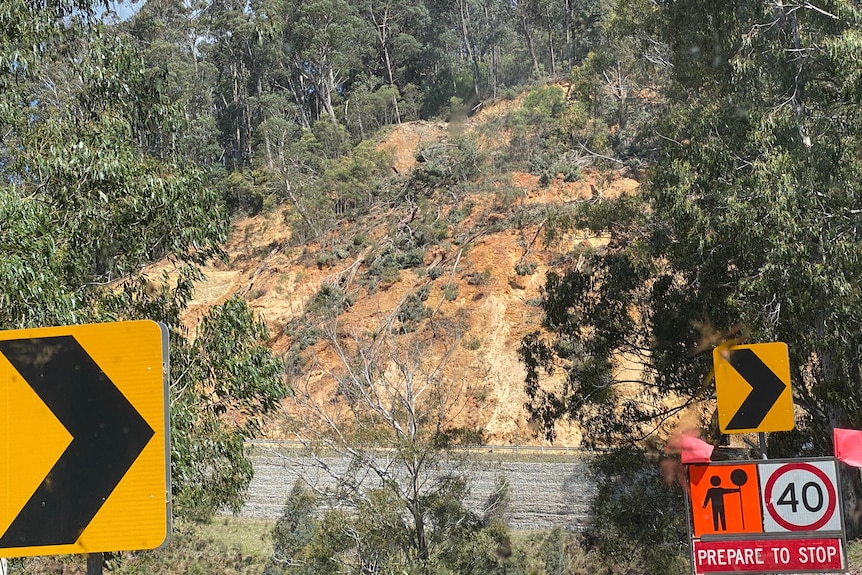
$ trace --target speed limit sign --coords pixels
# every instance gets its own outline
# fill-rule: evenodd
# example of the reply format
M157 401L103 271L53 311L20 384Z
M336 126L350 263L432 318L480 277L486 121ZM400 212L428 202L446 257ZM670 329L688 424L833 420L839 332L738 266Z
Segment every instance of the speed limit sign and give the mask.
M837 531L842 529L841 513L838 503L837 472L834 460L823 460L819 461L801 461L770 464L766 463L760 464L764 532Z

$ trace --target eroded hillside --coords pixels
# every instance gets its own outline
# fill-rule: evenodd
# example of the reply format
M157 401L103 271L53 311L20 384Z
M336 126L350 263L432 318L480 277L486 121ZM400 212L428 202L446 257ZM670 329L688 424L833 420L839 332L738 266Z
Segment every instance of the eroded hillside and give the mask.
M542 314L537 304L547 270L575 264L572 252L578 245L601 245L603 240L581 232L567 233L548 244L544 233L548 215L555 207L591 199L597 196L634 193L639 183L626 171L600 174L585 168L579 181L565 182L561 177L542 187L538 177L525 173L480 175L487 185L459 195L458 201L433 207L422 204L424 214L418 214L418 204L375 214L343 225L338 233L313 244L293 245L282 208L235 221L226 247L229 262L205 268L206 280L199 285L186 318L191 325L204 309L238 293L265 319L273 335L273 350L285 355L297 335L295 325L324 286L337 286L350 300L338 316L338 329L345 333L372 330L393 313L407 296L423 289L424 305L441 317L458 318L463 325L462 339L451 361L463 368L463 396L457 417L460 426L479 431L490 444L538 442L524 408L523 371L517 352L522 336L538 327ZM445 123L416 122L397 126L379 145L391 153L393 173L406 176L415 165L417 154L425 145L444 144L482 119L475 118L457 130ZM396 242L405 229L424 224L446 232L421 251L421 261L380 272L378 268L388 245ZM327 378L326 353L312 345L302 353L316 355L315 366L302 376L325 394L334 384ZM575 428L558 428L558 444L577 445L580 439ZM286 435L277 416L266 425L265 433L274 439Z

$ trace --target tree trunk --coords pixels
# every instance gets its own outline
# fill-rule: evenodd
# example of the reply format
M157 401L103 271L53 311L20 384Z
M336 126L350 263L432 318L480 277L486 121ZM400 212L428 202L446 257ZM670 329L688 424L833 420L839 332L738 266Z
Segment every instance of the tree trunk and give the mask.
M371 16L378 34L378 39L380 42L384 57L388 80L390 87L395 87L390 54L388 47L389 25L388 5L381 21L379 23L376 16L371 10ZM393 107L395 114L395 119L397 124L401 124L401 118L398 103L397 95L393 95Z
M476 55L471 37L469 33L469 28L470 18L467 4L467 0L459 0L459 10L462 28L462 40L469 59L472 63L474 82L474 91L478 101L480 99L480 73L478 59Z
M551 8L549 3L547 10L547 23L548 45L550 64L550 70L552 78L556 76L556 65L555 50L553 42L553 32Z
M337 118L332 105L331 95L335 88L335 76L332 69L328 68L325 73L321 76L318 93L320 101L333 124L337 126L338 124Z
M572 4L572 0L566 0L565 5L565 31L566 53L566 58L568 61L568 66L571 70L575 65L574 48L572 30L572 20L573 22L572 13L573 9Z
M302 128L306 129L310 128L311 123L307 104L302 86L297 86L292 76L289 80L289 88L297 105L298 113L299 117L297 118Z
M530 55L532 60L534 73L538 78L540 74L540 69L539 64L531 31L528 24L526 15L522 14L520 19L522 28Z

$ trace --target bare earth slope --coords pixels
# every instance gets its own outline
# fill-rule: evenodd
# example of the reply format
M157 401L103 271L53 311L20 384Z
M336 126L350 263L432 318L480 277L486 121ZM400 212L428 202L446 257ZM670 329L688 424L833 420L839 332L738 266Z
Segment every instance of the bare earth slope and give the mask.
M467 323L469 345L458 351L473 368L466 387L471 397L461 415L461 424L482 431L490 444L537 443L524 408L523 371L517 352L521 337L538 327L542 315L536 306L547 271L567 258L570 249L580 243L600 244L603 240L575 232L548 246L543 242L541 208L545 205L586 200L598 194L615 195L635 192L639 183L624 173L598 174L585 170L582 180L575 182L556 181L546 187L539 186L537 177L522 173L512 173L509 200L503 204L487 193L469 198L474 207L458 228L471 231L465 242L441 242L425 252L424 269L440 266L451 287L457 287L457 298L445 297L440 288L433 288L425 305L462 313ZM205 309L238 293L265 319L274 337L272 345L277 354L286 352L291 340L284 327L301 313L326 280L367 264L361 254L348 256L330 267L315 264L316 245L290 246L290 231L281 210L236 221L226 247L229 263L205 268L206 280L198 286L186 319L191 326ZM384 313L389 313L405 295L423 280L414 270L401 270L397 280L375 289L363 291L339 320L345 325L370 326ZM397 126L379 145L391 151L393 172L409 174L420 146L450 138L451 127L443 123L417 122ZM559 445L578 445L577 430L562 428L558 436ZM270 439L283 436L275 419L265 430ZM532 224L512 225L519 213L533 213Z

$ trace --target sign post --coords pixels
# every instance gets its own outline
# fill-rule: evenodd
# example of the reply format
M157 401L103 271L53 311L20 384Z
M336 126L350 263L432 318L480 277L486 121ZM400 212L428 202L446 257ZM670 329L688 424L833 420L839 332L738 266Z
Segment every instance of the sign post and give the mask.
M82 553L94 558L106 551L155 549L167 541L170 532L169 427L167 386L167 332L164 326L148 320L0 332L0 419L6 430L0 437L0 557Z
M722 433L758 433L762 460L745 462L735 461L692 465L688 466L692 561L694 574L847 572L846 537L841 510L837 465L834 457L803 460L767 460L765 432L793 430L795 423L793 409L788 348L784 342L717 347L713 353L719 426Z

